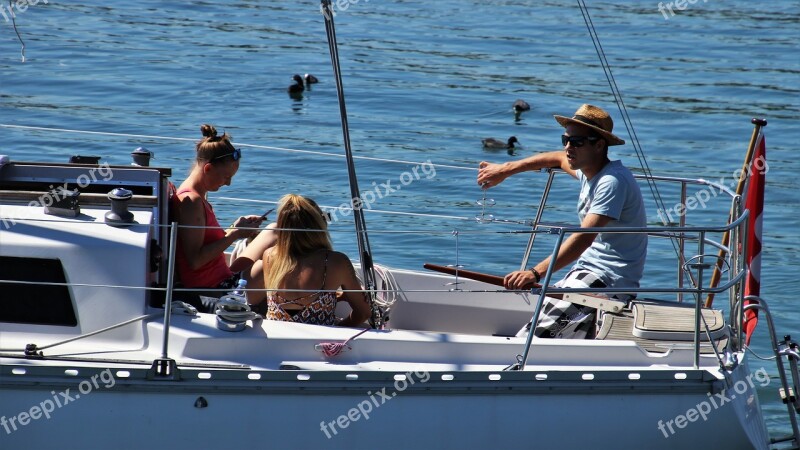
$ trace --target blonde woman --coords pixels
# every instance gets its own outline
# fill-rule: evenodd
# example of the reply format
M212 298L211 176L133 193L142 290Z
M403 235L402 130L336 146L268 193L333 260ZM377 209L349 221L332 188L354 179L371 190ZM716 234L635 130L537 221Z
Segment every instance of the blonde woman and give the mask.
M356 326L361 324L370 316L370 309L366 293L354 292L362 289L349 258L344 253L333 251L324 214L314 201L299 195L289 194L280 199L276 229L277 239L275 245L264 252L263 257L264 284L267 290L267 319L322 325L336 325L334 313L337 301L346 301L352 309L351 314L337 325ZM339 289L343 290L340 296L335 293Z

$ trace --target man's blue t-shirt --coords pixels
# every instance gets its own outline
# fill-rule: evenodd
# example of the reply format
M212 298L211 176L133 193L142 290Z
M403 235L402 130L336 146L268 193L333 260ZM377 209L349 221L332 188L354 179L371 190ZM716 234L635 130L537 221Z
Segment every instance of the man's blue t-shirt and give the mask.
M579 169L576 174L581 184L578 208L578 213L581 223L589 213L607 216L613 219L605 226L610 227L646 227L647 219L641 192L631 172L618 161L611 161L589 181ZM647 248L647 234L611 233L599 233L592 244L577 261L574 267L587 269L598 275L610 287L638 287L643 271Z

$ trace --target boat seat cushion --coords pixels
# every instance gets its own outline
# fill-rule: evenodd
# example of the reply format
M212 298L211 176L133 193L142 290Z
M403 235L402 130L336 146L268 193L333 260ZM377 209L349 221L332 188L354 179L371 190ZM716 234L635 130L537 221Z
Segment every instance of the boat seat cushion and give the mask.
M695 325L695 305L672 302L651 302L646 301L634 301L631 306L634 320L632 332L634 336L646 339L683 341L693 341ZM702 317L708 327L712 339L717 340L727 335L727 329L722 311L708 308L701 308ZM700 339L708 342L708 336L705 331L705 327L701 319L700 326Z

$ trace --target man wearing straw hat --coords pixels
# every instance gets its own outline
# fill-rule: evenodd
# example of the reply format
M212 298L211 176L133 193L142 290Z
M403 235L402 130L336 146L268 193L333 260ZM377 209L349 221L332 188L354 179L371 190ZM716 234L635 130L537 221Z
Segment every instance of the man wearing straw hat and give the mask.
M554 116L556 121L566 129L562 137L563 151L540 153L524 159L496 165L485 161L480 163L477 182L485 188L496 186L508 177L517 173L545 168L560 168L579 180L581 186L578 204L578 214L582 228L612 227L646 227L646 214L640 190L631 172L619 160L611 161L608 157L608 147L626 143L613 134L613 121L607 112L596 106L583 104L572 117ZM565 239L553 264L554 272L575 262L564 278L554 286L570 288L638 287L643 272L647 243L647 234L575 233ZM540 337L567 338L594 338L597 314L595 309L548 297L545 302L533 335ZM528 270L510 272L503 280L507 289L526 289L539 282L551 263L549 256ZM629 300L631 295L615 294L618 299ZM529 323L520 333L525 334L529 328Z

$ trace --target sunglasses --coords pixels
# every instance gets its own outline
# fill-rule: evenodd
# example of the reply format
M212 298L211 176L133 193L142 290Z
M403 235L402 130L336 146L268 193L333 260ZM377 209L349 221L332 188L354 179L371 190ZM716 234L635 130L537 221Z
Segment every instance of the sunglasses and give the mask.
M236 148L233 151L233 152L220 155L211 159L210 161L212 162L223 158L230 157L231 157L233 161L238 161L241 157L241 153L240 149Z
M601 138L597 137L591 136L571 136L561 135L561 141L563 146L566 147L568 143L574 148L582 147L587 142L594 142Z

